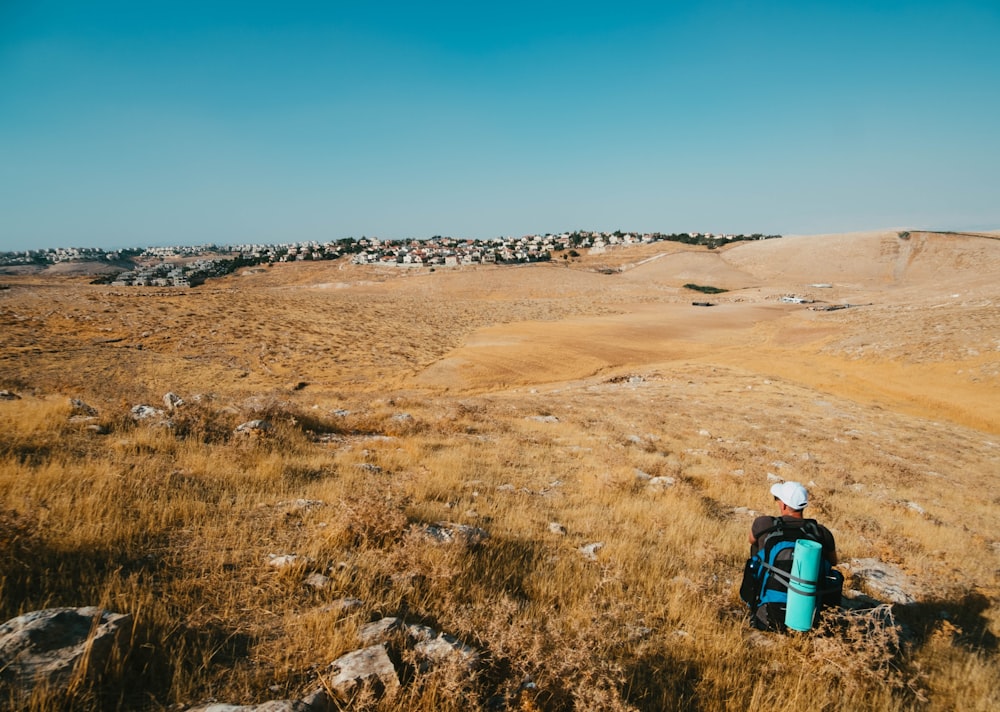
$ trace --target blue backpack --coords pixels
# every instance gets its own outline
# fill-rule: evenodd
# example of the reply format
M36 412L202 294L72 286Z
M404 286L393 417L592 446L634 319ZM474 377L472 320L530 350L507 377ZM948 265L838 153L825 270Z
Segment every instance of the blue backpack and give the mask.
M761 605L772 604L783 612L787 602L787 588L790 580L795 544L800 539L807 539L822 544L824 538L817 522L811 519L802 520L802 524L792 524L776 516L771 527L763 531L758 537L759 547L757 553L748 559L740 592L741 597L755 612ZM843 576L833 568L824 555L821 560L817 593L819 598L817 607L839 605L843 582Z

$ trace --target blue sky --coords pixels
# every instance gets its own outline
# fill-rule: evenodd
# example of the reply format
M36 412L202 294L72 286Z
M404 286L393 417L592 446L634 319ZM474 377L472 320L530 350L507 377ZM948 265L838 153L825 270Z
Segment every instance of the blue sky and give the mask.
M44 247L269 242L362 237L488 237L579 229L792 233L836 232L895 227L1000 230L1000 2L981 2L668 2L341 2L0 0L0 251Z

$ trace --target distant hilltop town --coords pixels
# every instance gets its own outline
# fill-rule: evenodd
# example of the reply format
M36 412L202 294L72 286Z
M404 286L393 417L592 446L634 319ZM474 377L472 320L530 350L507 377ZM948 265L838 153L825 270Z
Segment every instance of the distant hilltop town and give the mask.
M207 279L224 275L246 266L310 260L331 260L349 256L353 263L411 267L445 267L482 264L513 264L548 261L559 255L566 259L579 256L578 249L584 249L591 253L660 241L671 241L703 245L711 249L736 241L771 239L781 235L689 233L576 232L486 239L465 239L437 236L428 239L382 240L374 237L346 238L327 242L309 241L279 244L259 244L178 246L104 250L97 248L56 248L0 253L0 267L23 266L44 267L60 263L85 261L106 263L110 268L95 282L123 286L191 287L202 283Z

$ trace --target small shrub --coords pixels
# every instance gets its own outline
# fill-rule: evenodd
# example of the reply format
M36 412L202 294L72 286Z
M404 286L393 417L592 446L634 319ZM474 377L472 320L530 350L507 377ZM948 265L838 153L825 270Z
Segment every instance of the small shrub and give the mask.
M684 288L708 294L714 294L723 293L729 290L712 286L699 285L692 283L688 283L684 285Z

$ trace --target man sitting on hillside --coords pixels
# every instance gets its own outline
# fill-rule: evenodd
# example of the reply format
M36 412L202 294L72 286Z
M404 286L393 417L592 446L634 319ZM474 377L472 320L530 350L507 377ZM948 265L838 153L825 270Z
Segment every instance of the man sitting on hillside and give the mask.
M842 583L842 577L831 569L837 562L835 539L828 529L814 520L803 518L803 511L808 502L808 495L804 486L797 482L785 482L773 485L770 490L779 508L779 517L759 516L752 523L749 539L751 546L750 558L741 588L741 597L751 607L751 624L756 628L764 630L783 630L787 597L787 586L780 576L772 575L761 562L768 562L785 573L790 573L794 542L803 537L821 543L823 561L820 568L820 580L817 585L818 604L839 605L840 588L836 585L837 579ZM833 590L825 590L831 583L823 579L828 575L833 576Z

